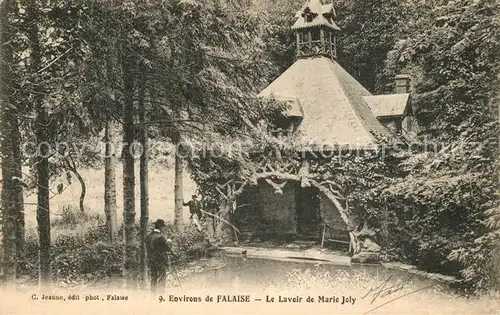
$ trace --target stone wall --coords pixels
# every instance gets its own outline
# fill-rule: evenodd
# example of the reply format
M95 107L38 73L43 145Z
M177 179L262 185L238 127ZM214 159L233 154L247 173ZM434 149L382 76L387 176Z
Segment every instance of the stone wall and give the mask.
M349 236L347 230L347 226L334 204L324 195L320 195L320 203L321 215L324 221L329 227L330 236L336 239L344 239L349 240Z
M258 186L254 186L250 187L247 187L245 191L241 194L237 200L237 208L234 215L232 219L235 226L239 229L242 234L243 238L250 238L255 235L259 233L262 209L262 206L259 194L259 190Z
M243 194L237 199L237 203L238 207L233 217L233 221L238 228L242 233L244 237L279 237L288 236L296 233L296 222L295 195L294 182L289 182L283 189L283 194L276 194L273 187L263 180L259 180L259 185L247 188Z
M277 237L279 238L289 236L297 235L298 231L297 221L296 198L295 194L298 184L294 182L289 181L283 189L283 194L276 194L273 187L263 180L259 180L259 186L249 187L237 200L238 207L233 218L235 224L245 237ZM333 203L324 195L320 194L320 214L323 219L329 226L330 237L337 239L350 239L347 232L347 227ZM322 226L318 226L318 231L322 231Z
M296 233L296 219L295 196L295 182L288 182L282 190L284 194L276 194L274 188L263 180L259 182L259 195L262 202L262 211L261 218L263 223L268 226L268 233L271 234L281 235L294 234Z

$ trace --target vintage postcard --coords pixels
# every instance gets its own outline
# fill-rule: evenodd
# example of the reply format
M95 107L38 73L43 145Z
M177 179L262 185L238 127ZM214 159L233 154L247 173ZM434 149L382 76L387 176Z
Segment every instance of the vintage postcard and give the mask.
M496 0L377 0L0 0L0 138L1 186L0 315L55 314L500 314L500 211L498 199L498 148L500 19Z

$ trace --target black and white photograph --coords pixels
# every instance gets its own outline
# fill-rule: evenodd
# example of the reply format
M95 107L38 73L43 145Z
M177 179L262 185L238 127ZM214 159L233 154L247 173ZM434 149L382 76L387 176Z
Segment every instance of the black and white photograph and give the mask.
M0 315L47 314L233 314L463 314L500 315L500 204L499 200L500 28L499 0L0 0Z

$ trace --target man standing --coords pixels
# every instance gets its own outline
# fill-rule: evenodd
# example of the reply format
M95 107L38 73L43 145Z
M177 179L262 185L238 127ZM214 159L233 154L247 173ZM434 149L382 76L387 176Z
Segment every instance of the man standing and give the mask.
M190 219L192 219L194 214L196 214L198 218L198 220L201 220L202 216L201 207L201 202L198 200L196 195L192 195L192 200L186 203L184 201L183 205L185 206L189 206L189 209L191 214Z
M169 262L169 255L172 251L171 245L172 241L164 236L163 232L166 227L164 220L158 219L154 224L154 228L152 232L150 232L146 239L146 244L148 263L151 274L151 283L150 288L152 293L156 293L158 286L160 287L160 290L164 290L166 282L166 272Z

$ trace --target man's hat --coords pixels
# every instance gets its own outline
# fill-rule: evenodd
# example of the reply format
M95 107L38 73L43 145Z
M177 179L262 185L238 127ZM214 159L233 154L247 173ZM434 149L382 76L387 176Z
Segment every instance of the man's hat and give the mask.
M161 219L158 219L158 221L157 219L155 223L154 221L154 224L155 228L159 228L166 227L165 221Z

